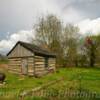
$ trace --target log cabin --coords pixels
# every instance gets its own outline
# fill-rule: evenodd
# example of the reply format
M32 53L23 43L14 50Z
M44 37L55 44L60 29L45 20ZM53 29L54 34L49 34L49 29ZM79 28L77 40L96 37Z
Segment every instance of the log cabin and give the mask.
M11 71L19 74L35 76L38 77L36 76L41 76L46 74L50 72L54 72L55 71L56 61L56 55L48 51L43 48L41 48L33 44L26 43L21 41L18 41L16 44L10 51L7 55L9 62L8 69Z

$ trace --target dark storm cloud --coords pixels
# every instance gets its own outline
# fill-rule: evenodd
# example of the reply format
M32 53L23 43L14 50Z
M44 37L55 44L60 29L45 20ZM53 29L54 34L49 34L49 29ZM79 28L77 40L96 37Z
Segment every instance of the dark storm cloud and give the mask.
M36 16L35 12L36 14L36 11L34 11L34 7L36 7L36 4L34 4L33 0L0 0L0 39L5 36L7 32L13 33L23 29L28 30L26 29L31 29L32 27L32 26L34 19L34 13Z
M84 16L88 18L95 18L100 16L100 10L99 12L100 6L100 0L69 0L71 1L67 3L63 9L66 9L71 6L72 7L78 11L80 11L81 14L82 12ZM67 0L65 0L65 1L66 1Z
M31 40L28 38L34 37L34 28L32 31L33 22L34 24L37 20L36 19L40 16L50 13L57 14L62 19L64 23L70 22L74 24L74 25L78 25L79 29L80 27L80 32L84 34L89 30L93 30L92 31L94 34L100 31L99 24L100 26L100 15L99 11L100 7L100 0L0 0L0 53L4 53L11 49L13 45L15 45L16 42L20 40L23 41L27 41Z
M35 17L38 16L38 13L42 13L44 9L50 10L53 9L55 10L54 6L58 6L59 9L58 10L63 13L63 11L67 11L66 12L70 9L68 8L72 8L76 11L75 13L77 12L82 15L81 16L82 18L80 19L85 18L95 18L100 16L99 10L100 8L100 0L0 0L0 39L1 39L5 36L7 32L14 33L12 32L16 32L23 29L28 30L30 30L32 27L33 22L35 21ZM43 10L41 4L42 3L44 4L44 8ZM51 6L50 8L46 9L48 8L46 7ZM51 1L51 5L49 4ZM56 9L55 13L57 11ZM67 17L67 16L68 15L64 16ZM74 13L69 13L72 14ZM45 3L46 1L46 5ZM70 20L72 20L71 18ZM52 6L53 5L53 8Z

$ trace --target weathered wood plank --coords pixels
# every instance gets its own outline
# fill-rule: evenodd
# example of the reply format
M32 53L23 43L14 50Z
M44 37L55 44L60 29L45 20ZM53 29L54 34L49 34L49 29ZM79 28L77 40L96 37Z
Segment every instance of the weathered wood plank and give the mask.
M21 72L21 70L19 69L20 70L16 69L12 68L14 69L9 68L8 70L9 70L17 72Z
M46 60L42 59L33 59L37 62L44 62Z
M42 65L40 64L44 65L44 62L35 62L35 65Z
M23 45L18 44L8 56L9 57L18 57L29 56L33 56L34 54L30 51L22 46Z
M9 64L9 66L17 66L21 67L21 64Z
M41 56L36 56L36 55L33 57L38 58L45 58Z

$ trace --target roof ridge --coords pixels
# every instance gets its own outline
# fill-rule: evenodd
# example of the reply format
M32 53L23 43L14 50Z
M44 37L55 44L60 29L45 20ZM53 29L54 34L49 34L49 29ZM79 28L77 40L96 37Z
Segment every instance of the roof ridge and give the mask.
M51 52L47 50L34 44L26 42L20 41L17 42L24 44L22 43L27 44L32 46L36 46L35 47L43 50L46 51Z
M40 54L46 55L49 56L54 56L55 58L56 55L54 53L40 47L34 44L21 41L18 41L18 43L19 43L23 46L30 50L31 51L36 53L37 55L37 53Z

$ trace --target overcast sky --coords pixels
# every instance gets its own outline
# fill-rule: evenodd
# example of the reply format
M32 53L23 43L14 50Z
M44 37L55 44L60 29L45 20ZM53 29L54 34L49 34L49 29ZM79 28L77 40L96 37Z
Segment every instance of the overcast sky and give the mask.
M19 40L25 41L29 42L29 37L35 36L32 34L34 33L32 29L33 24L36 23L37 18L40 16L47 14L54 14L60 17L64 22L65 23L72 23L80 28L80 32L81 34L85 34L89 31L90 31L94 34L98 34L96 33L100 32L100 0L0 0L0 51L1 53L9 51L15 43Z

